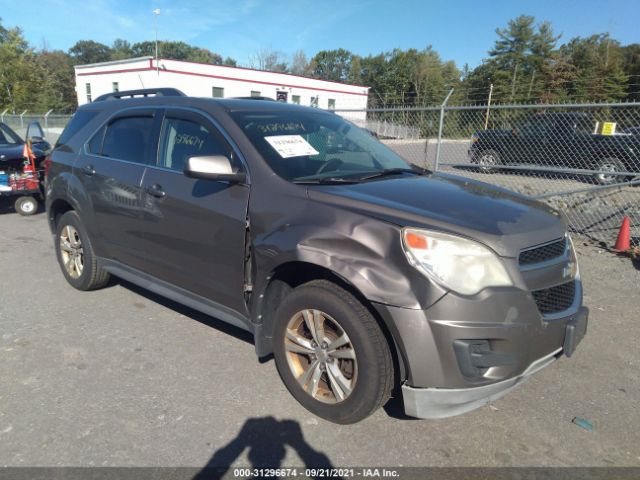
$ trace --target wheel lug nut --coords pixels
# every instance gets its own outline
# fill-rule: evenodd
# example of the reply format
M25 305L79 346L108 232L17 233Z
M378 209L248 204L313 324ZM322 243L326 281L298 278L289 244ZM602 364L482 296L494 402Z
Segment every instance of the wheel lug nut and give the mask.
M322 342L321 346L324 350L325 349L328 347L328 344L325 342Z

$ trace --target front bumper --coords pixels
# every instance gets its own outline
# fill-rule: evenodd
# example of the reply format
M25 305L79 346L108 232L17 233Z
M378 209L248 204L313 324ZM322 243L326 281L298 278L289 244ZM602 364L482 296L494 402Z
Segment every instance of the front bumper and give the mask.
M427 310L413 310L379 305L374 305L385 321L395 340L404 379L402 390L406 414L420 418L441 418L465 413L500 397L564 354L570 356L586 332L588 309L582 306L581 288L574 308L551 320L541 317L530 296L510 289L485 293L488 297L471 300L447 295ZM471 358L486 367L470 373L464 360ZM459 343L471 345L467 356L461 355L457 347ZM466 320L445 320L452 317Z
M563 348L560 348L550 354L533 362L521 375L499 382L478 387L457 389L421 388L414 388L407 385L402 385L402 390L405 413L409 416L426 419L436 419L458 415L480 407L501 397L522 383L535 373L554 362L562 353Z

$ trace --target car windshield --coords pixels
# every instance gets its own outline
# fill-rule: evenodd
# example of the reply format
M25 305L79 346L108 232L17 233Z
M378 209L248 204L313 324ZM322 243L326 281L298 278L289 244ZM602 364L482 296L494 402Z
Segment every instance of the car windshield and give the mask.
M3 124L0 124L0 145L14 145L21 144L22 140L7 126Z
M358 127L335 114L300 110L292 110L277 112L231 112L231 116L245 133L273 170L284 179L297 183L311 183L359 181L386 175L413 171L412 166L366 131Z

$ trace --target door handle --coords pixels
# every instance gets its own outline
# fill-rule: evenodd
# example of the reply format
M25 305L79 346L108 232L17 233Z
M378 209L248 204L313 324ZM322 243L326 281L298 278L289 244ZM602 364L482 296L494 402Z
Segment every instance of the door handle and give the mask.
M148 187L145 189L147 193L157 198L162 198L167 194L162 190L162 186L158 184L153 184L152 186Z
M90 176L94 175L96 173L95 168L91 165L85 165L82 169L82 171L85 175Z

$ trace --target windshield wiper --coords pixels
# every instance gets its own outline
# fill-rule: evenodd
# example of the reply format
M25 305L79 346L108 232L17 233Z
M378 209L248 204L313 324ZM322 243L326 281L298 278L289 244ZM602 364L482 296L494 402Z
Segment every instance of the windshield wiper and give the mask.
M427 172L420 169L404 168L389 168L364 176L357 179L359 181L363 181L371 179L386 177L400 174L405 173L416 175L423 175Z
M339 177L328 177L326 178L310 179L293 181L292 183L299 184L350 184L357 183L360 179L349 178Z

